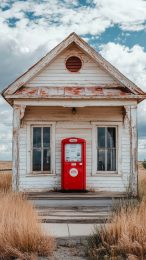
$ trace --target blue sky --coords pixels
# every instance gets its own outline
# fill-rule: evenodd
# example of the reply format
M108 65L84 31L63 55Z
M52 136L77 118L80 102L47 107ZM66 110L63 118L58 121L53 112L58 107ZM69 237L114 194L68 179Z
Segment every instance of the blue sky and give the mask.
M27 69L69 34L74 31L82 37L123 73L144 90L146 91L146 1L142 0L124 0L120 1L116 0L41 0L18 0L0 0L0 91ZM6 160L11 159L12 127L12 110L1 97L0 100L0 160ZM139 105L138 112L139 146L139 159L146 159L146 102L144 101Z

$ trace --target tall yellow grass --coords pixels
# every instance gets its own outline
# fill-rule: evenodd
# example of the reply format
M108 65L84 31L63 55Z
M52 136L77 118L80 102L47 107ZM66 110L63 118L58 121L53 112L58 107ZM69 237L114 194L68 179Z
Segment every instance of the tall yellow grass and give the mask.
M117 210L113 216L110 224L106 224L100 227L95 229L94 233L91 237L89 241L89 254L91 258L96 259L120 259L117 257L122 257L122 259L136 260L142 260L146 259L146 171L142 167L139 173L139 188L140 200L136 202L131 200L127 202L123 202Z
M0 191L5 191L3 192L10 191L12 187L12 174L11 173L7 173L3 172L5 173L0 173Z
M144 197L146 197L146 168L145 170L142 166L140 172L139 170L138 180L138 184L139 198L142 199Z
M45 237L42 232L40 226L38 222L38 218L37 214L33 208L31 203L25 200L24 196L17 194L9 192L10 193L1 193L0 196L0 259L10 259L14 258L25 259L38 259L37 256L39 255L43 256L47 256L51 254L54 246L54 240L50 237Z

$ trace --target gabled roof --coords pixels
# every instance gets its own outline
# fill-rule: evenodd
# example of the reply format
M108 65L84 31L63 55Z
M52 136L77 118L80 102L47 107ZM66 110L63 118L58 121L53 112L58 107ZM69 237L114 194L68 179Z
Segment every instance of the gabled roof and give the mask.
M73 43L74 43L93 59L95 63L96 63L102 68L106 71L118 81L122 86L126 87L129 91L137 96L138 95L145 95L145 93L137 86L131 81L123 75L123 74L107 61L98 53L81 38L75 33L73 32L64 40L41 59L28 70L5 89L3 90L2 95L6 98L7 94L9 95L9 99L11 95L12 95L19 89L23 86L32 78L37 74L44 68L54 59L69 46Z

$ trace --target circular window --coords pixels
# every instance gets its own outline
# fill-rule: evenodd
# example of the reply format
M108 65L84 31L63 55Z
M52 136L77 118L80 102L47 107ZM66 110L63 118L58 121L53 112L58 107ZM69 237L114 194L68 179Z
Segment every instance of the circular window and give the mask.
M82 63L81 59L76 56L72 56L68 58L66 62L66 68L71 72L77 72L81 69L82 65Z

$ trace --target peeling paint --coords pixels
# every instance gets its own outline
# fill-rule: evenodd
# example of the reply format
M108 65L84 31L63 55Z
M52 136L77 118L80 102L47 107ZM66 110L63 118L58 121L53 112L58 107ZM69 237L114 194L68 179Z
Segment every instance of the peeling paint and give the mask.
M124 88L120 87L115 88L115 84L114 83L114 87L109 85L104 85L92 87L45 87L39 88L41 87L21 87L13 96L13 97L18 98L30 98L28 97L35 98L42 98L57 97L55 98L62 97L88 97L94 97L92 96L98 97L98 96L110 98L111 97L124 98L129 97L135 98L135 95L126 91Z

